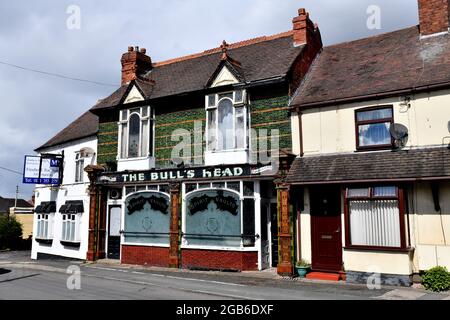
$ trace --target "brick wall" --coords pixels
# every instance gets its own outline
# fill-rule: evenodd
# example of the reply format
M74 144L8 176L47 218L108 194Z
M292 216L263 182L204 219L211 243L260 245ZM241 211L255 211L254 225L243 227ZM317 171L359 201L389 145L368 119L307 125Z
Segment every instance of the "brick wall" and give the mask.
M428 35L441 32L448 31L449 25L449 16L450 10L449 0L419 0L419 9L420 31L422 35Z
M198 121L201 123L202 133L205 129L205 119L206 115L204 105L186 110L179 110L163 114L156 114L155 143L156 163L157 167L170 167L171 154L174 147L182 141L187 142L190 135L190 143L187 143L194 157L194 144L195 146L194 136L195 122ZM173 135L179 137L180 141L172 141L172 135L175 130L181 130L187 130L183 133L180 131ZM188 159L191 160L191 157L180 154L180 157L184 159L186 164ZM203 151L205 148L205 142L203 141L202 145ZM202 164L203 162L203 154L200 155Z
M219 270L229 270L252 271L258 269L258 253L256 252L221 251L216 250L182 249L182 267L187 269L190 268L197 268Z
M155 138L156 168L173 167L170 161L173 148L182 141L172 141L172 135L175 130L184 129L186 135L189 131L190 140L187 144L190 148L193 156L199 157L200 163L204 163L204 154L194 155L194 147L199 143L194 138L195 122L199 121L201 125L202 140L201 145L203 152L206 148L204 136L206 121L206 115L202 96L193 102L189 101L188 106L183 108L177 105L170 105L156 106L157 111L156 115ZM269 136L264 138L253 136L251 143L253 150L260 150L266 140L267 146L271 150L270 137L270 130L278 129L279 144L280 148L291 150L292 146L291 137L291 126L288 114L288 107L289 101L287 88L276 88L268 93L266 88L263 95L257 92L250 92L251 104L250 109L251 127L260 133L259 129L267 129ZM118 144L118 113L110 115L106 118L100 117L98 140L98 164L105 166L114 171L117 160ZM160 110L175 110L170 112L157 112ZM256 159L257 153L253 152L252 159ZM175 135L180 137L184 135L180 132Z
M157 247L140 246L122 245L121 263L128 264L142 265L164 267L168 267L169 263L169 248Z
M97 164L107 167L112 170L115 170L117 154L118 150L118 112L114 112L105 117L103 116L99 117L98 147L97 154Z
M251 145L253 151L251 157L254 162L257 158L257 152L259 151L272 150L271 141L274 132L271 133L271 130L279 130L278 135L274 135L279 139L279 148L282 149L292 150L291 123L288 114L288 110L289 100L288 95L279 93L270 97L256 97L251 103L251 126L253 130L254 128L259 135L251 137ZM260 129L267 129L267 137L262 137Z

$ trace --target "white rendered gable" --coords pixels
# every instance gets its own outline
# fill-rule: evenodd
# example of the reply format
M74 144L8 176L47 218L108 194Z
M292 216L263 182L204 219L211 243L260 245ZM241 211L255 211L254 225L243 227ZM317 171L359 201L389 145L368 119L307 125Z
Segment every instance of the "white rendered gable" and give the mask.
M124 104L130 103L138 101L141 101L145 99L143 97L137 88L135 87L137 86L133 86L124 102Z
M211 87L216 87L225 85L236 84L240 82L236 79L236 78L229 70L226 66L224 66L219 73L212 84Z

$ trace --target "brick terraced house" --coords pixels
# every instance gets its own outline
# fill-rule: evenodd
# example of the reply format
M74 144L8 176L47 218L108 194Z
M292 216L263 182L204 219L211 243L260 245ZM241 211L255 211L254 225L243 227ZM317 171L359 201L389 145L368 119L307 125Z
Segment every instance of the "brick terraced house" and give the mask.
M279 210L287 207L288 188L282 181L295 157L292 153L292 136L298 136L297 123L292 123L289 114L289 102L322 46L320 31L303 8L293 20L293 30L272 36L266 36L231 44L224 41L220 47L167 61L154 63L144 48L130 47L122 57L122 83L120 88L91 108L90 113L98 118L97 145L94 162L85 168L90 181L88 201L83 201L83 213L77 213L81 222L77 253L89 261L104 258L119 259L122 263L154 266L217 270L260 270L276 266L281 274L293 274L293 240L290 219L287 210L282 217ZM53 201L64 189L55 187L45 201L55 205L53 216L58 217L64 201ZM60 220L55 218L52 229L61 229ZM70 125L82 130L83 122ZM64 142L74 141L68 134ZM56 254L67 255L62 251L52 251ZM54 232L52 242L59 240Z
M323 48L291 102L293 116L302 129L293 151L300 156L295 161L286 180L300 197L291 197L291 202L297 202L297 255L312 262L312 270L337 274L345 272L347 281L356 282L372 281L377 274L381 283L410 285L413 275L437 265L450 267L450 76L449 1L419 0L420 25L377 36ZM311 277L322 277L321 273L311 273Z

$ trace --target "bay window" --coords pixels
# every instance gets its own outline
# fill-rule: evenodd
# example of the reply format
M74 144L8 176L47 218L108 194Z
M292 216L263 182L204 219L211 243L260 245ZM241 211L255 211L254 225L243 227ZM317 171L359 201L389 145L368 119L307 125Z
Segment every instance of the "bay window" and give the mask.
M360 150L376 148L388 148L392 147L392 140L389 129L394 122L393 117L393 110L391 106L388 107L372 108L367 108L355 111L356 135L357 149Z
M347 233L347 246L385 248L405 248L404 221L404 210L403 191L397 187L391 186L375 186L377 187L348 188L345 195L346 199L346 216L348 228Z
M123 110L120 111L119 132L119 145L120 143L119 151L120 159L143 158L153 156L154 152L154 110L148 106L147 106Z
M207 138L207 151L225 151L242 149L246 149L248 145L248 119L247 108L245 102L246 98L246 94L244 90L236 90L238 91L220 94L214 94L206 96L207 126L206 132Z

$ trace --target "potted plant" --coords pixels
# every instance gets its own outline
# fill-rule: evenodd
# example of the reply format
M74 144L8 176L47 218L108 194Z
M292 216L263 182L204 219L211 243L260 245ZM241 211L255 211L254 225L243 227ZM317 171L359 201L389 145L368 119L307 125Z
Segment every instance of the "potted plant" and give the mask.
M309 261L302 259L298 261L297 262L295 267L297 273L300 278L304 278L309 271L311 266L309 262Z

